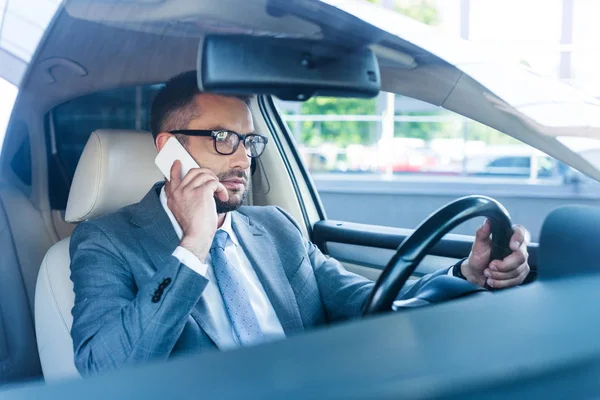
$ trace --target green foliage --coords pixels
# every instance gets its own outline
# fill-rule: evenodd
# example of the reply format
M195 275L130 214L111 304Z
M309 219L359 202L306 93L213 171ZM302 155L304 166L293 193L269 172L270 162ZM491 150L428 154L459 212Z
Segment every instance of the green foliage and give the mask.
M323 143L330 143L335 144L341 147L345 147L349 144L370 144L377 138L377 124L368 122L358 121L304 121L302 125L301 142L311 147L317 146ZM336 98L316 97L303 103L301 109L302 115L375 115L375 99Z
M394 137L416 138L427 141L436 138L449 138L460 137L460 122L456 121L426 122L396 121L394 129ZM425 113L406 113L400 115L417 116L427 116L446 115L449 113Z
M436 7L432 0L393 0L394 10L400 13L425 24L434 26L440 23L440 17ZM365 0L373 4L381 5L385 2L381 0Z
M515 144L520 143L516 139L476 122L458 118L454 120L435 122L409 122L399 121L394 124L394 137L418 138L427 141L438 138L464 138L468 140L481 140L488 144ZM305 146L316 147L325 143L332 144L344 148L351 144L373 145L380 137L381 123L372 121L303 121L300 125L300 140ZM302 115L376 115L376 99L351 99L316 97L302 103L300 111ZM392 0L396 11L416 20L429 25L437 25L440 21L440 17L432 0ZM400 115L431 116L445 116L453 114L443 111L439 113L434 112L424 113L406 113ZM380 6L384 0L364 0ZM293 132L297 126L295 122L290 122L290 128ZM527 65L527 60L522 60L523 64Z
M473 121L469 121L466 126L466 139L475 141L476 140L484 141L486 143L490 145L507 144L523 144L520 141L508 135L498 131L492 128L477 122Z
M471 141L480 140L488 144L518 144L517 140L492 128L468 119L456 118L458 119L431 122L411 121L395 121L394 132L394 137L417 138L426 141L442 138L464 138ZM381 123L373 121L303 121L300 126L300 140L305 146L316 147L325 143L344 148L351 144L372 145L380 138ZM316 97L301 104L301 115L376 115L376 99L351 99ZM454 114L443 111L438 113L434 112L405 113L400 115L419 116L446 116ZM290 130L294 130L294 122L289 122Z
M482 140L489 144L507 144L518 143L517 140L484 125L474 122L467 122L465 126L460 120L454 121L430 122L395 122L395 137L419 138L426 141L436 138L461 138L466 135L467 140ZM374 144L379 137L380 124L375 122L351 121L304 121L301 125L301 142L310 147L315 147L325 143L334 144L343 148L350 144L358 144L369 145ZM376 99L351 99L316 97L301 104L301 115L376 115ZM440 21L440 17L432 1L428 0L395 0L394 4L396 11L429 25L437 25ZM405 115L440 115L435 113L406 113ZM381 0L365 0L375 4L381 4ZM289 126L293 130L293 122ZM447 112L441 115L449 115Z
M436 122L396 122L394 131L395 137L417 138L425 141L429 141L433 139L450 138L464 138L468 141L482 141L490 145L505 144L521 144L518 140L483 124L460 117L455 120ZM427 115L432 116L437 115L434 113L411 114L414 115ZM437 114L438 115L450 115L447 113Z
M395 6L396 11L418 21L428 25L434 26L440 23L440 19L438 11L431 1L424 0L412 1L408 5L402 3L407 3L406 1L402 2L396 1Z
M362 144L366 145L373 144L379 137L378 132L381 128L380 124L373 122L349 121L304 121L301 125L301 142L311 147L317 146L323 143L335 144L341 147L345 147L349 144ZM376 111L376 100L323 98L313 98L302 104L300 112L304 115L374 115ZM394 6L395 10L423 23L434 25L440 22L439 14L432 1L428 0L394 0ZM429 138L437 132L447 132L445 123L431 123L412 122L397 124L396 131L403 136L423 138ZM381 4L381 0L365 0L375 4ZM289 126L293 131L293 122Z

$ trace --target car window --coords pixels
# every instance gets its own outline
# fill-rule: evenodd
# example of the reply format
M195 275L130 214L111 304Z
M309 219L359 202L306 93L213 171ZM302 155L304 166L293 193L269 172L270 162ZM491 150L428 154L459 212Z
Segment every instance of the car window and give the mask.
M313 179L329 219L406 228L414 228L430 213L440 206L461 196L480 194L496 198L510 207L513 220L528 225L536 238L544 218L551 209L565 203L589 202L567 178L573 171L555 159L501 132L447 110L414 99L383 92L375 99L341 99L316 97L304 102L277 102L278 106L290 131L297 143L300 154ZM457 233L472 234L474 226L467 225L456 229ZM595 199L600 198L600 193L596 186L588 195ZM541 203L545 211L540 212Z
M21 0L17 1L0 0L0 152L3 147L5 138L8 132L8 124L21 81L39 43L61 3L61 0L45 0L38 2L25 1ZM10 164L12 170L20 181L27 186L31 186L32 178L31 151L30 147L29 128L23 121L18 121L11 126L9 136L13 136L18 143L16 153L11 157Z
M505 134L446 110L406 97L384 93L373 99L314 98L304 102L276 102L297 144L303 161L311 174L329 219L397 227L414 228L436 208L461 196L476 194L488 195L510 205L514 221L531 227L535 240L547 211L539 212L541 198L548 211L566 202L565 197L572 203L589 203L600 197L600 190L587 190L585 196L578 191L578 180L573 178L574 171L556 160ZM48 115L48 122L54 128L47 131L49 155L49 195L53 209L64 210L77 163L90 134L97 129L135 129L150 130L150 103L160 84L106 90L80 97L55 107ZM474 226L467 224L454 232L472 234ZM393 98L394 110L392 117L387 110L388 101ZM364 199L368 199L370 206L364 207Z
M372 99L313 98L304 103L282 102L278 103L290 130L297 142L304 161L313 174L326 173L331 174L350 173L368 175L373 178L410 176L473 176L492 168L514 168L505 172L517 178L522 178L522 169L530 170L533 158L537 159L536 168L552 170L558 161L543 154L543 163L539 151L501 132L446 110L412 99L394 95L393 115L387 117L382 100L390 94L382 93L379 97ZM557 172L552 178L561 178Z
M53 209L65 209L69 190L77 164L89 137L94 130L101 129L126 129L150 131L150 107L153 96L161 85L146 85L108 90L80 97L55 107L48 116L49 123L53 126L48 131L48 143L54 143L56 146L47 146L49 150L49 183L51 205Z

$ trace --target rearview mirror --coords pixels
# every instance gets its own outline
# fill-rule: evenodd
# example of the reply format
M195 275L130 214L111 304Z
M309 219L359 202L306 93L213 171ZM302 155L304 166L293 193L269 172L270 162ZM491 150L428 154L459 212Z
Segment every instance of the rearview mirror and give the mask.
M378 94L380 87L380 75L376 57L369 48L349 49L315 40L236 35L209 35L200 43L198 63L198 83L200 90L228 94L267 94L274 95L284 100L305 100L315 95L338 97L373 97Z

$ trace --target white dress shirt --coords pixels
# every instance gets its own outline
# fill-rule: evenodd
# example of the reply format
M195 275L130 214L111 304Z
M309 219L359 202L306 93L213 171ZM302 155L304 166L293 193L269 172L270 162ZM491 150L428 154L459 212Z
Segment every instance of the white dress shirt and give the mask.
M228 233L229 237L224 249L227 260L238 272L243 285L247 292L253 309L264 336L267 341L285 337L284 331L272 305L266 294L262 285L243 250L231 225L231 214L227 213L223 224L220 229ZM202 295L205 301L210 314L214 321L216 330L222 342L222 349L228 349L240 347L229 318L213 272L210 253L204 263L188 250L179 245L172 254L188 267L208 279L208 283ZM184 236L181 228L168 206L164 186L160 194L160 201L172 224L180 240Z

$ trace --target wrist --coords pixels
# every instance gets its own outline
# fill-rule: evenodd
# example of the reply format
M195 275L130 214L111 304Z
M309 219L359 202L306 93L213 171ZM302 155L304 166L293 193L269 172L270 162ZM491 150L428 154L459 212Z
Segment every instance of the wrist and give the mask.
M472 269L470 268L469 261L468 257L467 259L462 260L458 268L460 274L462 279L464 279L472 283L482 286L485 284L485 277L483 278L483 282L481 282L481 279L478 279L477 275L473 273Z
M189 251L195 256L203 263L208 254L210 247L204 244L202 240L194 236L189 236L185 235L181 240L179 246Z
M464 259L460 264L458 270L463 279L469 280L468 279L467 277L470 275L470 270L468 264L468 259Z
M451 267L451 272L452 276L462 279L467 280L467 279L462 272L462 265L466 262L466 258L460 260Z

